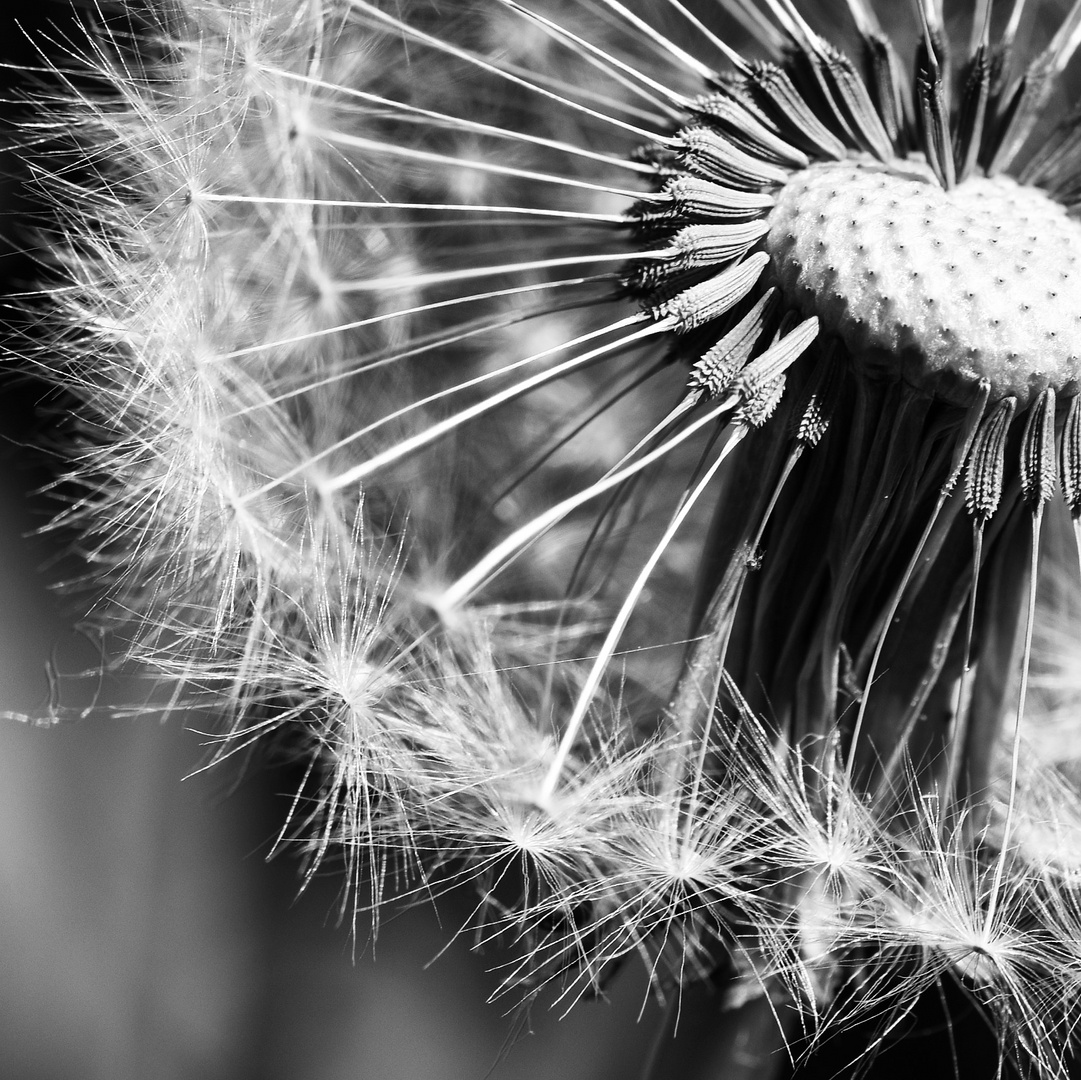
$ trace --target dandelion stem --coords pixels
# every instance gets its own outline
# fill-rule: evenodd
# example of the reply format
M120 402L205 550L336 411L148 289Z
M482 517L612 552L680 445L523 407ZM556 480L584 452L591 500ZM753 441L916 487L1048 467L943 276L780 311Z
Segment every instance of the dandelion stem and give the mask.
M558 521L574 510L647 468L727 412L733 410L739 399L732 396L709 410L674 436L630 465L607 474L601 479L557 504L510 535L446 590L441 598L440 608L448 610L456 608L479 589L501 568L504 563Z
M474 203L416 203L381 200L369 200L313 198L260 195L223 194L200 192L193 197L202 202L223 203L309 206L314 207L400 211L466 212L475 214L516 215L607 224L625 224L627 216L620 214L605 214L574 210L564 210L535 206L489 205Z
M677 737L674 743L676 755L681 757L694 745L698 750L683 822L683 844L688 843L710 743L713 720L732 628L732 615L738 603L749 571L781 493L806 446L799 441L791 450L751 537L738 545L702 622L706 632L692 645L668 713L678 721ZM666 793L677 806L676 794L686 780L675 762L669 764L665 779ZM750 428L742 425L735 433L743 437ZM701 729L697 736L691 738L697 722Z
M448 307L523 293L545 291L610 280L607 276L592 275L588 277L566 278L554 281L543 281L501 290L493 290L437 301L432 301L406 308L402 308L356 320L285 337L278 338L215 355L213 359L219 362L233 360L256 354L262 354L291 345L306 343L325 337L331 337L396 319ZM511 319L495 320L481 330L471 329L470 333L499 328L528 317L517 315ZM446 333L437 340L442 344L449 344L470 335L459 333ZM369 356L364 361L370 367L377 366L373 358ZM403 358L411 354L408 349L395 355ZM555 308L548 308L545 313L551 313ZM363 364L356 369L363 369Z
M689 22L702 36L721 52L728 61L738 68L743 62L741 57L713 32L682 3L677 0L667 0L667 3Z
M321 484L321 492L326 495L358 483L377 471L444 437L454 429L542 385L613 352L665 331L664 323L655 323L640 330L571 358L564 362L515 384L445 419L427 427L418 433ZM593 338L621 330L647 320L650 316L643 312L511 364L404 406L368 428L351 435L319 456L326 456L341 446L367 435L373 428L405 415L414 410L540 359L554 352L575 347Z
M498 265L478 266L395 277L387 276L352 282L335 282L333 288L340 293L381 292L402 289L415 289L488 277L515 274L595 263L624 263L629 259L663 259L671 257L675 253L667 249L645 251L629 254L621 252L600 252Z
M653 378L669 364L668 358L662 358L651 367L643 371L633 373L593 407L590 411L579 417L567 428L562 429L554 440L493 495L491 505L496 506L510 495L523 481L600 417L610 412L614 405Z
M555 37L566 42L570 42L586 54L597 58L609 68L606 72L611 78L619 78L617 73L625 73L661 95L661 99L653 98L631 82L620 81L655 105L669 112L673 119L680 120L684 117L682 111L665 104L666 100L682 107L687 104L686 99L672 92L669 88L578 35L518 3L514 0L499 0L502 4L544 27Z
M629 23L637 28L644 36L673 57L682 65L709 81L715 78L716 73L710 68L682 49L632 12L617 0L600 0L603 4L620 15ZM741 58L733 52L730 57L738 67L744 64Z
M846 783L852 785L856 754L874 680L888 634L905 592L918 565L940 515L968 460L990 392L990 385L986 380L981 383L980 392L976 402L966 413L960 437L955 444L950 471L937 499L936 504L891 598L864 683L860 702L850 742L845 771Z
M1024 642L1021 660L1021 677L1012 743L1008 799L1002 834L1001 847L996 861L984 925L984 936L989 939L993 928L1011 843L1020 767L1020 754L1022 742L1022 729L1028 685L1035 617L1040 538L1044 506L1041 501L1033 508L1028 593Z
M502 317L477 319L459 324L454 332L440 331L419 339L407 350L394 346L345 361L339 369L320 379L314 379L223 415L223 419L237 418L302 396L312 391L367 374L382 367L399 364L411 359L525 322L540 315L551 315L560 310L581 307L581 300L560 306L548 305L539 310L526 310ZM385 313L364 321L366 326L409 315L491 299L576 286L596 282L597 278L577 278L484 292Z
M717 471L746 433L746 427L738 427L731 435L728 441L693 489L685 492L676 511L630 588L606 635L577 699L558 748L540 790L542 804L548 800L555 791L566 760L571 751L609 663L654 569L685 519L714 478Z
M518 76L479 56L426 33L387 14L365 0L346 0L350 5L375 19L387 24L406 37L423 43L437 50L464 60L524 88L547 98L565 107L579 112L591 118L619 128L638 137L653 138L649 132L611 116L589 108L544 88L532 81Z
M580 146L531 134L527 132L513 130L420 107L355 88L336 87L320 79L289 71L264 68L268 73L313 87L345 94L351 98L384 106L403 114L401 119L411 118L417 121L435 121L437 125L452 129L471 132L542 147L616 168L646 174L655 174L655 169L647 164L596 152ZM642 131L643 135L655 139L658 134Z
M968 729L968 694L971 677L971 654L975 623L979 578L982 560L983 541L986 522L978 518L973 521L973 569L972 582L967 609L967 617L961 673L950 734L950 744L944 788L947 796L952 797L955 793L963 756L963 749Z
M1014 0L1012 10L1006 26L1001 40L1003 45L1009 47L1013 45L1021 20L1026 4L1026 0Z
M969 55L975 56L981 45L989 42L992 0L975 0L973 11L971 32L969 46Z
M400 459L443 437L457 427L567 372L654 333L660 333L657 323L637 333L571 358L449 417L438 423L427 427L416 435L361 463L345 473L323 482L319 490L325 496L359 481L374 471ZM313 465L348 445L365 437L378 428L416 410L532 363L552 354L645 321L650 317L640 313L504 366L407 404L376 422L350 434L295 467L280 474L264 486L246 495L241 502L250 502L283 483L310 470Z
M642 192L577 179L552 173L546 173L420 149L371 138L315 127L306 130L308 136L321 139L330 145L339 146L446 167L475 169L480 172L560 185L578 189L617 195L632 200L640 199Z

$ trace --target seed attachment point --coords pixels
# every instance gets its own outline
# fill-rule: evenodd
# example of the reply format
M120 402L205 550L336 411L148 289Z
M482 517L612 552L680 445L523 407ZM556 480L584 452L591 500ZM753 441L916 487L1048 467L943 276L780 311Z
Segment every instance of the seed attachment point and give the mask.
M1002 496L1004 474L1006 439L1017 405L1015 397L1007 397L1000 400L980 424L970 453L966 478L966 504L970 512L981 524L991 518L997 510Z

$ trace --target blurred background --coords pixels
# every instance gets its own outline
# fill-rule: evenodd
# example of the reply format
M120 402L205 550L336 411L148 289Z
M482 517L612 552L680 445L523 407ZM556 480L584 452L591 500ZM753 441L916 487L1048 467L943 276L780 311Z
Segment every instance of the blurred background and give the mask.
M526 1018L507 1016L510 1002L487 1003L498 979L485 970L499 958L472 955L463 941L445 948L450 931L466 919L469 899L450 897L437 913L426 907L385 918L375 943L336 924L340 882L328 875L299 894L297 867L288 857L265 861L296 784L287 767L222 765L196 774L205 757L200 717L167 722L118 714L115 708L145 693L133 680L62 677L98 667L98 646L75 631L82 600L49 589L72 572L58 537L36 534L49 515L50 462L27 444L41 439L43 387L8 374L0 393L0 710L44 720L54 702L49 671L58 673L66 719L52 726L0 717L0 1080L217 1080L542 1080L616 1080L639 1075L660 1012L646 1001L645 977L635 969L616 981L610 1001L583 1005L565 1019L542 1007ZM35 205L13 143L11 122L27 112L12 97L37 59L26 36L61 39L73 26L70 5L44 0L0 15L0 50L4 52L0 225L2 290L13 297L37 279L29 220ZM955 994L952 1037L965 1064L958 1073L937 1002L904 1027L909 1039L875 1066L874 1077L917 1068L931 1076L992 1077L995 1058L986 1026ZM846 1075L865 1035L856 1031L800 1077ZM7 313L7 352L22 353L34 336L32 318Z

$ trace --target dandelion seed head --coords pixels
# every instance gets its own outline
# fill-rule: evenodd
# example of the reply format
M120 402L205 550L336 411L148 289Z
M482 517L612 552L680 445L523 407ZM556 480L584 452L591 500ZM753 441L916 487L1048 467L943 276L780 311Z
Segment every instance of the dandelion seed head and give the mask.
M887 34L863 0L814 19L810 4L724 0L720 8L550 0L535 4L180 2L142 68L104 43L86 58L115 101L71 90L72 137L96 162L86 183L56 179L66 361L45 360L84 415L71 471L82 493L60 520L83 528L95 574L138 625L131 654L221 700L223 756L277 731L310 762L284 832L315 868L340 851L354 895L364 859L373 871L369 906L469 881L477 890L476 940L510 940L504 983L531 995L558 979L566 1001L602 985L610 965L637 954L659 995L700 978L797 1006L813 1035L862 1012L900 1022L919 994L952 972L991 1010L1010 1052L1020 1047L1050 1077L1076 1008L1047 1004L1078 985L1077 794L1066 790L1066 747L1026 760L1025 681L1046 712L1074 705L1068 662L1042 664L1032 613L1050 592L1041 531L1060 465L1067 509L1046 515L1052 533L1081 518L1079 128L1041 88L1073 55L1081 3L1030 66L1016 40L954 42L937 3L893 10ZM740 57L725 36L740 27L753 39ZM813 29L843 32L851 58Z

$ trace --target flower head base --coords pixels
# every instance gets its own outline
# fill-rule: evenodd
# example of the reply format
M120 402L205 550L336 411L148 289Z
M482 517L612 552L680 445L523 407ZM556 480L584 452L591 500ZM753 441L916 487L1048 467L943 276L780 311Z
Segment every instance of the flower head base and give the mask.
M971 403L985 379L994 400L1009 395L1024 403L1051 385L1058 392L1074 390L1081 368L1077 344L1081 298L1081 226L1041 190L1019 185L1009 177L973 177L945 192L924 165L900 160L891 168L876 162L845 161L814 166L793 177L785 186L770 217L769 245L784 293L818 315L824 329L837 335L861 362L900 365L906 382L963 405Z
M815 1036L851 1014L903 1015L918 992L950 971L991 1007L1019 1052L1053 1075L1078 1017L1081 958L1065 940L1078 921L1074 877L1032 870L1054 801L1020 769L1044 523L1081 517L1081 230L1075 217L1081 158L1075 117L1030 145L1081 36L1081 1L1027 64L1016 40L1021 2L1003 22L986 2L974 5L971 46L951 49L939 4L921 2L912 79L867 0L849 0L855 60L825 40L791 0L727 0L709 26L675 0L647 16L616 0L528 9L511 0L490 0L447 24L428 3L180 4L166 56L143 75L95 45L85 59L118 92L115 101L73 96L54 131L107 157L57 243L69 271L67 365L43 358L80 405L86 427L72 472L86 492L61 518L92 537L91 559L140 628L131 652L169 676L215 693L226 715L225 749L287 727L312 762L286 828L317 863L335 849L382 872L396 853L404 893L443 874L480 884L482 937L502 931L515 950L507 982L533 989L563 978L569 996L603 984L622 956L640 954L661 992L706 979L802 1016ZM1023 1022L1044 976L1067 1003L1053 1025ZM1076 794L1065 786L1059 824L1081 820ZM1000 772L999 735L1011 714L1017 731ZM747 58L725 40L740 27L755 38Z

